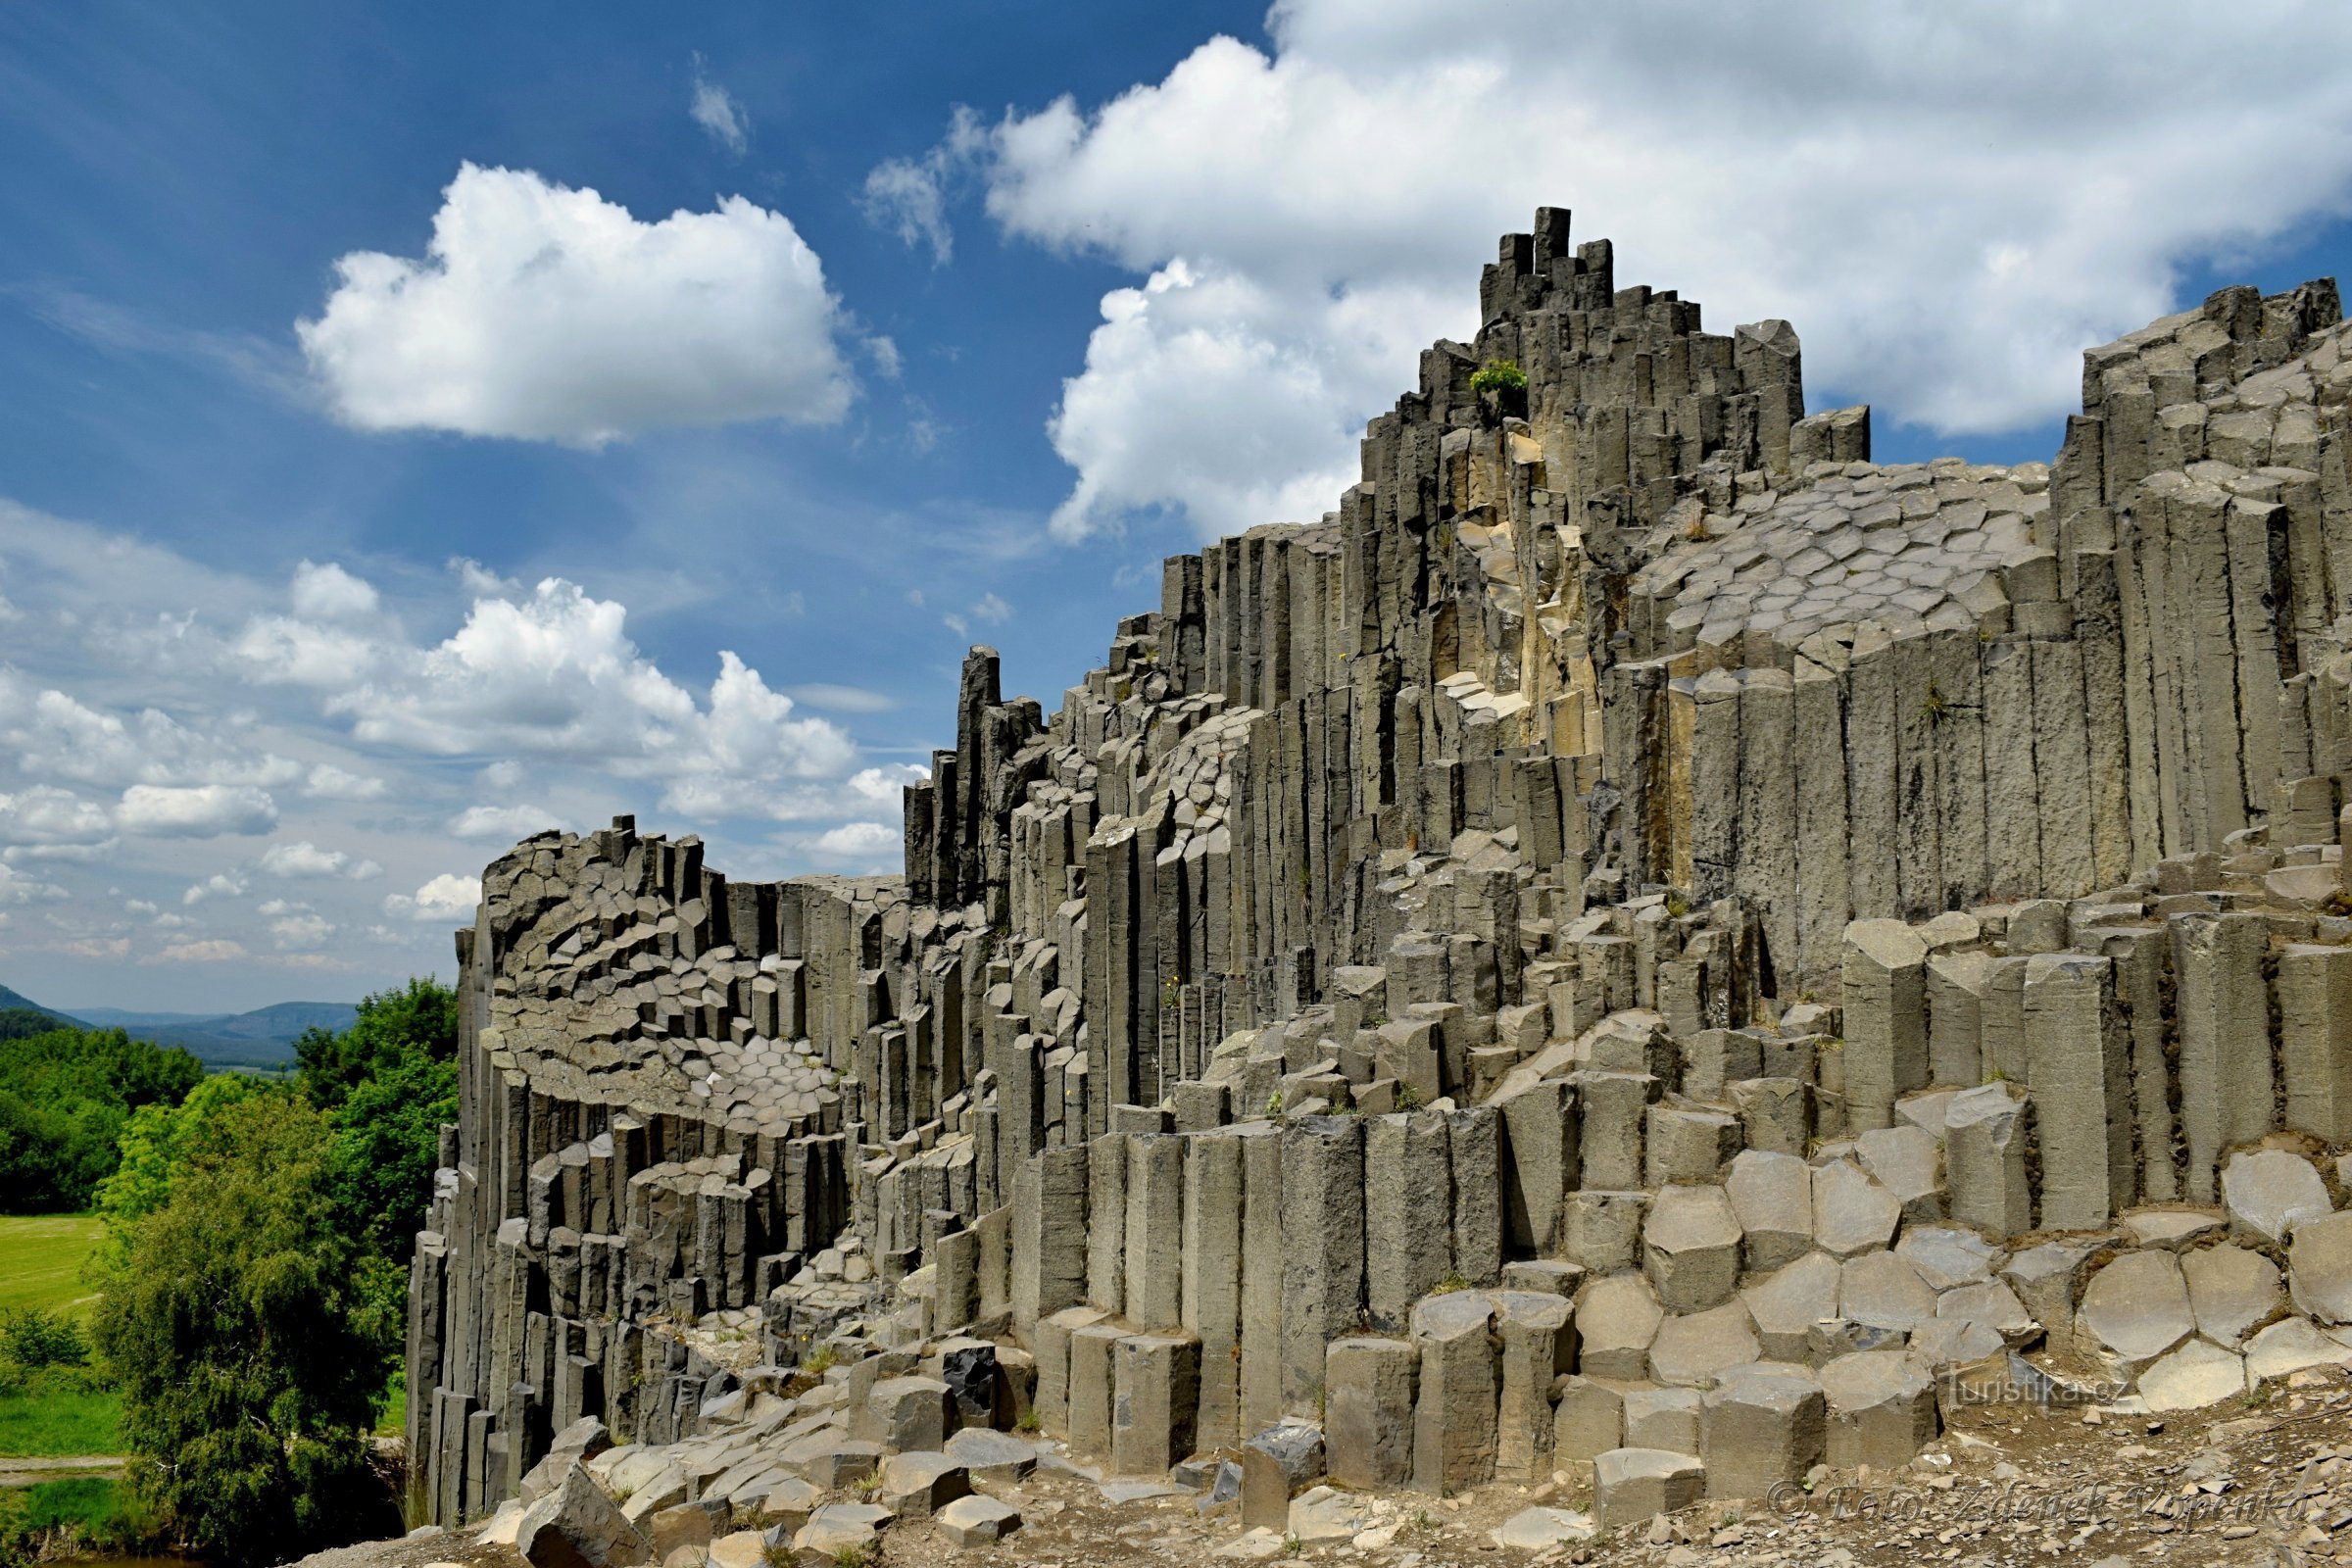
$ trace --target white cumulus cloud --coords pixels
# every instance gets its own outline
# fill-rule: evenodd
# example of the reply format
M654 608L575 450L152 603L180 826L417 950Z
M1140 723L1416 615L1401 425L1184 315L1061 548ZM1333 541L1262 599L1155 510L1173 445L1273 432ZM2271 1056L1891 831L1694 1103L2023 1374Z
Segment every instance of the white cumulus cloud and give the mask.
M1617 241L1617 282L1674 288L1705 305L1711 329L1781 315L1803 334L1813 405L1867 398L1882 416L1957 435L2022 429L2077 408L2081 350L2179 307L2184 270L2232 259L2352 206L2352 73L2281 67L2278 37L2316 62L2352 49L2352 11L2295 0L2246 0L2224 28L2190 0L2153 0L2129 11L1971 0L1925 8L1838 0L1795 10L1687 0L1531 8L1501 0L1279 0L1269 18L1271 53L1219 36L1168 72L1089 108L1066 98L973 133L960 119L934 160L879 168L867 190L915 238L945 171L966 167L986 182L988 212L1009 235L1109 258L1144 281L1112 293L1050 428L1077 479L1053 523L1064 539L1170 511L1203 533L1320 514L1353 473L1361 422L1414 383L1417 352L1433 338L1475 333L1477 268L1544 203L1575 208L1577 236Z
M372 586L335 564L318 564L306 560L299 563L292 580L291 598L296 614L315 620L336 620L366 617L374 614L379 607L379 596Z
M67 890L0 862L0 905L20 905L62 901L69 897Z
M356 251L336 263L338 284L318 316L295 326L305 355L337 418L365 430L418 428L593 446L659 427L771 419L823 423L841 417L853 387L834 336L843 319L818 259L786 217L732 195L705 214L681 211L649 223L592 191L554 184L531 172L466 165L446 189L424 259Z
M877 857L893 851L904 851L903 829L888 824L870 821L852 821L816 835L808 842L808 848L818 855L845 858Z
M350 802L361 802L380 799L386 792L386 783L379 777L358 774L331 764L319 763L310 769L302 789L303 795L312 799Z
M565 824L552 811L533 806L504 807L474 806L461 812L448 823L448 830L455 836L467 839L487 839L513 843L549 828L561 828Z
M260 869L273 876L297 879L330 878L343 874L350 859L346 852L322 849L308 841L271 845L259 858Z
M56 786L33 786L0 798L0 841L11 850L44 851L94 848L110 843L115 832L112 815L102 807Z
M229 871L217 873L186 888L182 895L182 906L192 906L217 898L236 898L244 895L248 886L245 876L240 872Z
M200 838L267 833L275 826L278 812L270 794L250 786L210 785L187 787L135 785L124 791L115 813L116 824L125 833L158 838Z
M480 876L444 873L432 878L419 887L414 895L388 895L381 906L387 915L420 921L466 922L472 920L481 897Z

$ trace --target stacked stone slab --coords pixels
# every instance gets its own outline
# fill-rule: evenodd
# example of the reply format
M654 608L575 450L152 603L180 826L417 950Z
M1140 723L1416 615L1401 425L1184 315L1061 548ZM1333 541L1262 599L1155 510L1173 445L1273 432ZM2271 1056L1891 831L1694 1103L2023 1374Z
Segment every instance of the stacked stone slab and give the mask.
M461 1097L412 1272L409 1438L420 1518L472 1518L507 1498L581 1420L647 1448L697 1443L753 1404L742 1348L777 1370L834 1360L842 1418L800 1434L826 1486L952 1426L1006 1423L979 1364L1021 1367L1042 1433L1111 1472L1161 1475L1194 1456L1311 1452L1341 1486L1464 1488L1589 1463L1609 1520L1758 1487L1816 1463L1892 1465L1936 1432L1936 1380L2027 1350L2084 1356L2170 1403L2331 1356L2352 1317L2352 1246L2295 1172L2352 1145L2352 895L2339 816L2352 773L2352 372L2332 284L2215 298L2085 357L2085 408L2053 466L1871 465L1867 409L1805 415L1797 336L1778 320L1714 335L1673 292L1616 287L1611 251L1546 208L1483 275L1479 333L1423 355L1418 387L1367 427L1360 478L1322 518L1266 525L1165 563L1158 608L1119 621L1105 660L1047 711L974 648L959 683L955 742L906 793L904 876L730 883L690 836L540 834L489 867L476 922L461 935ZM2099 1266L2161 1252L2187 1304L2159 1323L2119 1322ZM899 1464L901 1509L958 1506L940 1475ZM1479 368L1508 360L1527 387L1473 390Z

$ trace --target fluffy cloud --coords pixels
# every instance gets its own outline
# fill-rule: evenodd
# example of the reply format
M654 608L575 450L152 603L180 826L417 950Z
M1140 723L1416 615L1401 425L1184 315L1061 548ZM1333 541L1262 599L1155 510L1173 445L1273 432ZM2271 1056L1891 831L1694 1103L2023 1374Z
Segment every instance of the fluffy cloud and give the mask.
M52 786L34 786L11 795L0 795L0 842L11 851L26 851L38 855L51 851L94 849L111 844L115 831L112 815L105 808L66 790Z
M481 897L480 876L444 873L428 880L412 895L389 895L381 903L385 913L394 917L424 921L466 923L472 920Z
M418 428L593 446L659 427L770 418L823 424L843 416L853 388L834 337L843 320L817 258L784 216L732 196L708 213L679 212L649 224L590 190L553 185L534 172L465 165L448 187L423 260L356 251L335 264L339 282L318 318L296 323L302 349L337 418L365 430Z
M842 858L870 858L903 849L903 834L899 827L873 821L853 821L826 831L813 837L807 846L815 854Z
M4 863L0 863L0 906L63 901L69 896L65 889L43 881Z
M281 950L303 950L316 949L333 935L337 928L332 922L312 912L295 912L283 915L271 921L269 929L275 944Z
M363 802L381 798L386 792L385 781L378 777L356 774L331 764L319 763L311 768L302 787L302 794L309 799L350 802Z
M123 977L125 1004L174 1005L190 964L205 963L229 986L239 966L350 966L369 983L448 965L445 926L469 919L478 888L465 872L531 830L653 808L665 831L702 830L731 867L760 860L760 874L892 859L820 856L806 840L840 822L889 820L916 767L865 760L841 723L772 687L749 662L712 649L703 680L677 678L636 645L624 607L558 579L529 588L481 570L395 571L376 583L334 562L266 562L250 577L217 572L163 550L0 502L0 581L27 611L10 626L0 676L0 960L93 997ZM853 714L890 706L871 692L816 686L808 695ZM807 824L788 838L741 831L744 821Z
M514 843L545 829L565 825L555 813L534 806L509 807L474 806L461 812L448 823L448 830L456 836L466 839L486 839Z
M158 838L208 838L228 835L252 835L270 832L278 821L275 804L268 793L250 786L212 785L189 787L135 785L124 791L115 813L116 824L125 833Z
M749 114L725 87L704 77L698 56L689 103L690 118L710 135L713 141L736 157L741 157L748 149L751 124Z
M203 881L191 885L183 892L181 901L184 906L192 906L217 898L222 899L242 897L246 893L248 884L244 874L234 871L214 873Z
M1706 305L1712 326L1785 315L1804 333L1812 390L1874 400L1885 416L1955 434L2020 429L2077 406L2080 350L2174 309L2183 268L2230 258L2352 203L2352 74L2280 68L2274 39L2291 35L2314 61L2352 48L2352 11L2252 0L2218 30L2190 0L2153 0L2131 15L1976 0L1925 9L1838 0L1799 12L1690 1L1528 9L1499 0L1281 0L1270 15L1271 55L1225 37L1091 112L1066 99L973 134L960 124L922 172L970 164L986 181L988 211L1008 234L1105 256L1149 281L1112 293L1050 430L1078 478L1054 526L1066 539L1165 508L1206 532L1320 514L1352 471L1359 424L1413 382L1416 352L1432 338L1475 331L1475 272L1497 232L1523 228L1539 203L1574 205L1580 236L1617 239L1620 280L1676 288ZM911 241L926 238L922 193L941 189L937 172L892 210ZM868 195L908 186L887 164Z
M304 879L329 878L344 874L350 858L345 852L321 849L307 840L270 846L260 858L259 866L265 872L281 878Z
M350 720L356 737L368 744L443 756L505 752L602 764L624 776L663 779L662 806L692 815L808 815L804 785L840 779L856 765L857 749L845 731L824 717L795 715L795 704L731 652L721 652L719 672L703 702L645 658L626 634L624 606L595 599L573 583L548 578L526 598L478 597L460 630L430 649L388 641L369 644L349 668L366 673L325 691L325 710ZM461 814L452 829L466 836L512 837L556 823L558 817L540 808L476 807ZM316 629L307 622L268 616L299 639Z
M334 564L317 564L305 559L297 565L290 594L296 614L315 620L343 620L371 616L379 610L379 597L374 587Z
M105 786L276 786L300 776L297 765L277 756L250 751L231 738L191 728L159 709L147 708L126 716L98 710L55 687L41 687L16 671L0 667L0 743L23 773Z

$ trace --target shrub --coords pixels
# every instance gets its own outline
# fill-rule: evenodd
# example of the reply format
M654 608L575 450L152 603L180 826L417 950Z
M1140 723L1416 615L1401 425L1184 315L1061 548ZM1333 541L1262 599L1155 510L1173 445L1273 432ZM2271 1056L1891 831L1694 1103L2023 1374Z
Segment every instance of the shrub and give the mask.
M1474 373L1470 383L1473 393L1482 396L1491 391L1525 394L1528 384L1526 374L1514 361L1491 361Z
M25 1370L84 1365L89 1359L89 1346L79 1326L68 1317L36 1308L0 1312L0 1356Z

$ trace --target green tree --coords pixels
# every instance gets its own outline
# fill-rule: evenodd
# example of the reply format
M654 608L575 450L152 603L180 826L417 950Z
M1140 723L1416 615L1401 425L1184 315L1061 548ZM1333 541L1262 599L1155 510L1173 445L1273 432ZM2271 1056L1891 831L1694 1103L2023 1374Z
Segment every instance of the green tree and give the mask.
M334 1134L327 1157L328 1180L346 1232L360 1244L355 1264L360 1307L368 1327L395 1345L406 1308L406 1276L416 1234L423 1225L437 1157L439 1126L458 1116L457 1044L458 1006L455 991L425 977L362 1000L354 1025L340 1034L310 1030L297 1044L297 1085L311 1103L324 1112Z
M314 1105L324 1111L338 1107L364 1083L417 1057L451 1062L457 1054L458 1004L455 990L425 976L411 979L405 988L389 990L363 998L353 1026L339 1034L313 1027L296 1041L297 1079Z
M232 1108L262 1095L285 1098L284 1087L242 1074L224 1073L202 1079L179 1103L142 1105L123 1125L118 1141L119 1159L113 1172L95 1186L95 1206L106 1226L108 1250L119 1257L138 1221L169 1201L174 1177L206 1130L212 1128Z
M0 1210L19 1212L74 1211L89 1207L98 1185L116 1168L118 1137L128 1118L143 1107L173 1105L203 1078L203 1068L188 1053L131 1040L121 1031L52 1029L39 1035L0 1040Z
M357 1244L343 1229L327 1169L328 1129L319 1113L295 1095L262 1092L248 1096L193 1124L175 1146L165 1199L128 1225L126 1247L106 1270L95 1329L98 1348L123 1394L123 1435L134 1455L129 1480L136 1494L196 1547L237 1562L272 1561L365 1534L381 1522L370 1514L365 1441L388 1348L358 1309Z

